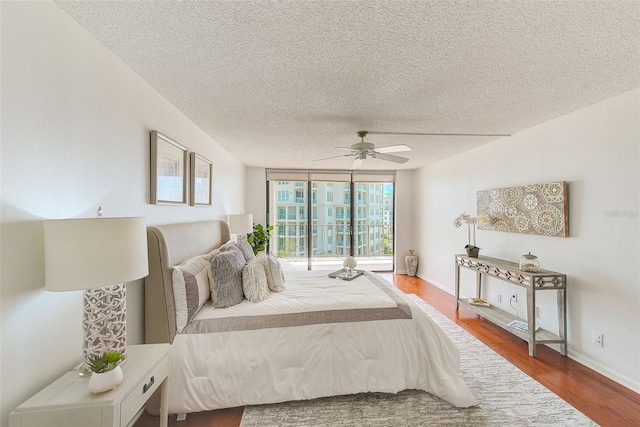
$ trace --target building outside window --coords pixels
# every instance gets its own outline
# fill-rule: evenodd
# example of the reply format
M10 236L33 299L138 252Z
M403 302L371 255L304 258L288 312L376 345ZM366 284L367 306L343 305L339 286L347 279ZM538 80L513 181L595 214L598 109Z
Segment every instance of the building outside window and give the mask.
M353 183L354 192L351 196L351 183L292 181L278 187L278 196L274 207L277 213L276 234L279 241L274 245L281 257L307 257L307 225L312 225L311 244L313 258L325 256L348 256L353 249L353 254L358 257L388 256L393 254L393 184L375 183ZM351 199L356 207L352 224L351 211ZM311 201L307 200L307 186L311 186ZM353 248L350 247L352 228L353 230ZM311 222L306 216L311 207ZM281 243L283 234L286 241ZM292 201L289 195L294 196Z

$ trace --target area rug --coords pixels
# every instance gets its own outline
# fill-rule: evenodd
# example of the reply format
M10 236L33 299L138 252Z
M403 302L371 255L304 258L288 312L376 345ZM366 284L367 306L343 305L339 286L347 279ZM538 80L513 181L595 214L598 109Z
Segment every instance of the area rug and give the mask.
M410 295L411 299L433 319L434 319L458 347L461 353L461 375L480 405L472 408L457 408L442 400L423 391L409 390L394 394L370 393L246 407L241 422L241 427L346 426L354 427L377 426L560 426L596 426L598 425L524 373L415 295Z

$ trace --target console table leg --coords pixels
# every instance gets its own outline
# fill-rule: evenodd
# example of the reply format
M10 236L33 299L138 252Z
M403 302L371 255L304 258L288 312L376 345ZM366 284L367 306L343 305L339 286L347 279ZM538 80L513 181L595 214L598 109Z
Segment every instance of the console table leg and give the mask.
M455 269L455 288L456 308L456 312L459 308L459 298L460 278L460 267L456 262Z
M559 334L560 338L565 341L561 345L560 349L563 356L567 356L566 326L566 290L562 289L557 291L558 317L559 330Z
M528 327L529 349L529 355L534 358L535 354L536 339L535 337L536 333L535 304L535 293L534 284L530 284L532 285L527 288L527 321Z

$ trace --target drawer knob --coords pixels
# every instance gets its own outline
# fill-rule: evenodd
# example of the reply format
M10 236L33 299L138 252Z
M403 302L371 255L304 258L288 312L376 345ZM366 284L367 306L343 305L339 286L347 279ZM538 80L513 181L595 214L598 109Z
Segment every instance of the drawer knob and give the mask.
M147 392L153 385L155 381L154 376L152 376L148 384L144 384L143 387L143 394Z

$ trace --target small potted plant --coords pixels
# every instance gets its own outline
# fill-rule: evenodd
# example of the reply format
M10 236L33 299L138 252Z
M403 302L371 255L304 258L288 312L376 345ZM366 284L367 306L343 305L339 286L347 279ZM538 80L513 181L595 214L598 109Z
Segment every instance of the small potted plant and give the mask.
M454 224L457 228L461 227L463 223L467 223L468 227L468 244L464 247L469 257L477 258L479 253L480 248L476 246L476 223L485 223L489 220L485 216L477 217L473 217L465 213L463 213L454 220ZM470 230L473 225L473 234ZM472 241L472 236L473 238L473 244Z
M89 367L93 372L89 381L89 390L93 393L99 393L113 389L123 380L123 372L119 364L123 356L119 351L108 351L100 356L93 356L89 358Z

